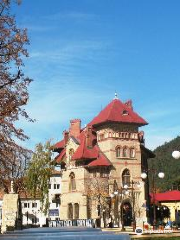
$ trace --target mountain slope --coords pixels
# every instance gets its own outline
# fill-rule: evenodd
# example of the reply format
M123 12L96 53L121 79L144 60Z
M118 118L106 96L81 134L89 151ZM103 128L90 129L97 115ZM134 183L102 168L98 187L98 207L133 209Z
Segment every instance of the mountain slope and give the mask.
M172 189L177 189L178 180L180 184L180 159L175 160L172 156L172 152L175 150L179 150L180 152L180 136L178 136L178 137L169 142L165 143L161 146L157 147L154 151L154 152L156 156L154 159L149 159L148 164L150 169L155 169L155 184L157 188L157 191L164 191ZM159 179L157 176L158 172L162 172L161 171L165 173L165 175L164 179ZM150 186L152 186L152 172L151 170L149 171L150 181ZM175 185L173 184L175 181Z

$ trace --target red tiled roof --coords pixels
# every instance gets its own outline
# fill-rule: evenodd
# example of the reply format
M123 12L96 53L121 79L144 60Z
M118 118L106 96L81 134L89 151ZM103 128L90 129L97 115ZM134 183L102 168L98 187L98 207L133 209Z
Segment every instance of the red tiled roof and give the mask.
M154 198L156 199L154 200L160 202L165 201L180 201L180 191L176 190L172 190L174 191L169 191L162 193L156 193ZM153 194L151 193L150 195L152 199L153 202Z
M54 149L63 148L65 147L65 144L64 139L58 142L54 145Z
M88 165L89 167L98 166L110 166L111 164L109 160L101 153L99 148L97 145L93 146L91 147L93 148L88 148L86 145L86 136L84 131L80 134L79 138L80 144L76 151L75 152L72 157L72 160L78 160L89 159L93 160ZM95 136L91 138L93 139L92 140L96 137Z
M98 166L110 166L111 164L109 160L102 154L101 153L97 159L92 161L92 162L87 165L91 167Z
M131 123L135 123L142 126L148 124L147 122L136 113L129 107L118 99L115 99L107 105L89 124L90 125L96 125L101 124L107 122L116 122Z
M98 150L96 146L91 147L93 148L88 148L86 145L86 137L84 132L81 132L79 139L80 140L80 144L79 146L75 152L72 157L72 160L90 159L96 159L98 156Z
M61 152L55 159L57 163L60 163L63 159L66 154L66 149L64 148Z

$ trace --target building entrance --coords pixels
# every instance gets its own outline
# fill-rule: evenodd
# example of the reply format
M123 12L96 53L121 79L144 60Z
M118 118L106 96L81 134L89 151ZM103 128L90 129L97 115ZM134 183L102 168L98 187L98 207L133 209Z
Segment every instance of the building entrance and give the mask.
M130 203L128 202L124 202L122 207L122 211L123 217L124 226L131 226L132 220L132 207Z

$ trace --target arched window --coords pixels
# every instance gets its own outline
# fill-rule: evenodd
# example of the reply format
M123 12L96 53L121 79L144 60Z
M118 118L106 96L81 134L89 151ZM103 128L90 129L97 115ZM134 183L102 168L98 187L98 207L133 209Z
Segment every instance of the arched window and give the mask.
M76 190L76 186L75 175L72 171L69 176L70 180L69 178L69 190L71 191Z
M123 185L128 185L129 187L130 183L130 173L129 169L125 169L122 174L122 185L125 186Z
M73 219L73 207L72 203L69 203L68 206L68 219Z
M123 157L127 158L128 156L128 149L129 148L125 147L123 149Z
M135 158L135 149L134 148L130 148L130 158Z
M117 159L119 157L121 157L121 148L120 147L116 147L116 155Z
M74 153L74 151L75 150L71 149L69 151L69 160L71 160Z
M74 205L74 219L79 219L79 205L80 204L76 203Z

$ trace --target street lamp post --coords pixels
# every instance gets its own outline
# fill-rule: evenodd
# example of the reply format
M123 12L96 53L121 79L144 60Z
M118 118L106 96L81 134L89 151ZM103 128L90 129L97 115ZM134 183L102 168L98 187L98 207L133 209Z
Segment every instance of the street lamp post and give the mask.
M125 191L127 191L126 184L123 189L123 187L119 188L116 188L114 192L110 194L111 199L113 199L117 201L118 208L119 210L119 203L122 203L123 197L125 195ZM118 219L120 219L121 223L121 231L125 231L124 224L123 213L123 209L121 206L120 211L118 211ZM111 216L111 222L112 220L112 214Z
M153 199L153 225L155 229L157 221L156 216L156 212L155 197L156 192L155 179L155 175L157 172L157 170L155 169L148 169L148 172L152 172L152 183ZM148 175L146 174L148 173L144 172L141 175L142 179L146 179ZM162 179L164 178L164 174L163 172L159 172L158 175L159 178Z
M121 230L125 232L124 223L123 208L122 203L124 196L129 194L129 190L131 190L132 206L132 221L133 231L135 231L136 226L135 211L134 206L135 208L135 185L140 186L140 183L132 180L132 181L126 184L122 187L118 188L118 187L115 189L114 193L111 194L111 198L117 197L116 198L116 200L121 203L121 206L120 211L117 212L120 213L119 219L121 220Z
M27 222L27 227L28 225L28 221L29 215L27 210L26 214Z

